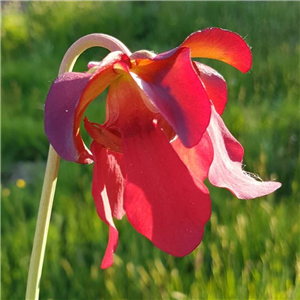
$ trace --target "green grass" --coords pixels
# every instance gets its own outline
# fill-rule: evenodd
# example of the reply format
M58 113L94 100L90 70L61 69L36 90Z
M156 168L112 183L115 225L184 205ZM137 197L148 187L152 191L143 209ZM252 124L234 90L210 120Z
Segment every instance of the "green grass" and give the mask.
M168 50L178 45L192 32L203 28L215 26L238 32L252 48L254 68L247 74L241 74L230 66L210 60L201 60L219 71L228 80L229 100L224 116L227 126L244 146L246 170L259 174L265 180L276 179L283 183L282 188L272 195L251 201L236 200L228 191L210 187L213 215L206 228L203 242L193 253L183 258L175 258L160 251L131 227L126 219L115 222L121 235L114 266L104 271L99 268L107 243L107 227L98 219L91 194L92 166L83 166L62 161L51 222L41 284L40 299L76 300L113 299L296 299L300 299L299 198L300 169L299 144L299 18L300 2L75 2L37 2L7 3L2 7L1 46L1 93L2 99L1 124L2 128L1 213L1 300L24 300L29 262L48 146L43 129L43 105L50 85L57 75L60 62L65 51L79 37L94 32L111 34L124 42L132 51L146 49L158 52ZM100 60L107 52L92 48L80 57L75 70L83 71L89 60ZM103 113L103 104L96 112L90 111L92 117ZM17 184L17 179L25 179L25 188Z

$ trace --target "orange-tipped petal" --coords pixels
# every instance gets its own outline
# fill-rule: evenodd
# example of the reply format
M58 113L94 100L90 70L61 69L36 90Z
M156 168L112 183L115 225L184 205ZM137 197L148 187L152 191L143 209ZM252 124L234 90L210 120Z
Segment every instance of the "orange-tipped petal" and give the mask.
M196 32L187 37L185 41L179 47L187 47L191 49L191 56L196 57L216 59L224 62L231 65L239 70L244 73L248 72L251 68L252 62L252 56L250 48L241 36L233 32L226 30L218 28L207 28L207 29Z

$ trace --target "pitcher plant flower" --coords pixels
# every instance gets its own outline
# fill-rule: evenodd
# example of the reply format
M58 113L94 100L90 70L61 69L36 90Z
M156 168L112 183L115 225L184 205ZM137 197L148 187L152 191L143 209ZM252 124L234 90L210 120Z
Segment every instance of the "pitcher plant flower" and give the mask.
M221 117L227 102L227 87L224 79L217 71L191 58L210 58L224 62L245 73L250 70L252 63L251 50L242 37L233 32L217 28L209 28L192 33L177 47L169 51L158 54L145 50L132 53L126 48L110 52L102 61L89 63L87 72L68 72L60 75L53 83L47 96L45 107L45 132L51 144L61 158L83 164L94 163L93 171L92 192L98 215L109 226L109 236L107 248L100 267L107 268L113 264L113 255L118 245L118 232L113 219L120 219L126 214L128 220L137 231L149 239L156 247L174 256L182 257L192 252L202 240L205 225L210 218L211 212L211 203L208 188L203 184L206 177L215 186L228 189L239 199L250 199L270 194L280 187L281 183L258 181L243 170L243 148L226 127ZM91 121L84 117L86 109L97 96L107 89L106 116L104 124ZM84 143L81 134L81 122L93 141L89 147Z

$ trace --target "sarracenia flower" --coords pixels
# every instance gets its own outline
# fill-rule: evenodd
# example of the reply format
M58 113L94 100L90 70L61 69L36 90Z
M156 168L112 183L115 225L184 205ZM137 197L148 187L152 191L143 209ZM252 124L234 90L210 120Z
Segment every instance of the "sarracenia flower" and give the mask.
M251 51L243 39L235 33L217 28L210 28L191 34L179 47L158 55L145 50L132 53L128 51L113 51L98 63L93 62L88 65L89 70L83 73L70 72L60 75L51 86L45 105L45 130L50 143L63 159L84 164L94 162L92 193L99 217L109 225L109 237L107 249L102 262L102 268L109 267L113 262L113 257L118 241L118 232L113 219L120 219L126 214L128 220L137 231L149 239L158 248L174 256L185 256L195 249L202 240L205 225L211 214L211 203L208 190L203 182L207 177L214 186L226 188L239 198L248 199L267 195L280 187L280 183L258 181L243 170L243 148L227 129L221 117L227 101L227 89L225 80L218 72L202 63L190 60L194 57L216 59L231 65L244 73L251 69L252 60ZM107 88L108 92L106 103L106 121L102 124L91 122L84 116L85 110L92 101ZM90 149L83 142L80 131L80 126L83 119L85 129L93 140Z

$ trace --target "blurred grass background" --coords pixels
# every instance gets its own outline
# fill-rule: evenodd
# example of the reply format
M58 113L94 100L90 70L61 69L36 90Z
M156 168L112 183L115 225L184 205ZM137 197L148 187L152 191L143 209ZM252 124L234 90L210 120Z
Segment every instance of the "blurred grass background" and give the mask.
M113 35L125 43L132 51L146 49L158 52L169 50L180 44L190 33L203 28L216 26L238 32L251 45L253 54L253 69L246 75L223 63L210 60L201 60L219 71L228 80L229 100L224 116L227 126L245 147L245 169L258 174L265 180L276 179L284 185L273 195L251 201L242 201L234 198L228 191L210 187L213 212L202 243L193 253L184 258L174 258L154 248L151 243L134 231L125 219L117 222L120 238L114 266L104 271L99 268L107 243L107 227L98 219L91 195L92 166L83 166L62 161L51 221L41 284L40 299L266 299L300 299L299 207L299 19L300 2L290 2L120 2L22 2L1 2L1 95L2 99L1 122L2 129L1 202L1 287L2 299L24 299L28 269L48 147L43 128L43 105L51 82L56 78L60 62L67 48L77 39L86 34L97 32ZM98 48L87 50L80 58L74 70L84 71L88 61L102 59L107 52ZM103 105L94 105L92 113L95 120L103 117Z

